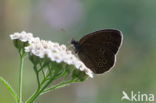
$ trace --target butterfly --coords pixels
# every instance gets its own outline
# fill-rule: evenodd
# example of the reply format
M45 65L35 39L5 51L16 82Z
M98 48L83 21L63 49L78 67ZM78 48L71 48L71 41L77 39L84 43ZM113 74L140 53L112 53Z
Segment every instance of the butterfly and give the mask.
M90 33L81 38L79 41L73 40L71 40L71 44L73 45L75 49L75 54L76 52L79 58L86 66L87 67L92 70L95 74L101 74L111 69L114 65L116 61L116 55L122 43L123 37L121 31L113 29L103 29L105 30L101 30L91 33Z

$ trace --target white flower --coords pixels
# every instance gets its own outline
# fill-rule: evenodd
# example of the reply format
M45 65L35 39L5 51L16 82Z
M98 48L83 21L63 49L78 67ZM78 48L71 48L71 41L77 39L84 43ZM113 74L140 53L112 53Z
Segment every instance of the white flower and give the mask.
M27 33L24 31L20 33L18 33L18 32L10 35L10 37L12 40L16 40L17 39L23 42L27 42L30 43L35 40L34 39L34 38L32 33Z
M31 54L32 54L41 58L44 58L45 56L49 58L51 61L55 61L55 62L59 63L63 62L69 65L73 65L78 69L81 71L84 71L88 76L93 77L93 74L91 70L84 65L82 61L80 61L75 55L74 56L70 50L67 50L67 47L65 45L61 45L57 43L52 42L50 41L40 40L40 41L32 43L32 44L27 47L25 47L25 51L30 53Z
M68 48L64 45L62 44L61 46L59 43L48 41L42 40L41 41L39 37L33 37L33 34L31 33L27 33L24 31L20 33L15 33L10 35L10 38L13 40L19 40L23 42L28 42L30 45L26 47L25 48L25 52L27 52L31 54L32 55L33 55L37 56L41 58L48 57L51 61L55 61L55 62L59 63L63 62L69 65L73 65L78 69L81 71L84 71L88 76L93 77L93 74L91 70L85 66L83 62L78 59L75 55L73 55L71 51L67 49Z

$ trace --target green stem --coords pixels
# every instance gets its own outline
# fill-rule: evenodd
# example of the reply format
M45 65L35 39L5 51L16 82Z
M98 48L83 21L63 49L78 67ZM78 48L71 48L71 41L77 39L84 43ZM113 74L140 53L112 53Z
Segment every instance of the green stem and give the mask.
M67 80L69 81L65 81L55 85L53 87L45 89L41 94L41 95L52 91L69 85L72 83L75 83L75 80Z
M38 72L36 66L34 66L34 70L36 75L38 86L38 90L40 87L40 82Z
M35 92L26 102L27 103L33 103L33 102L44 90L55 78L53 78L49 80L43 87L43 88L40 89Z
M52 81L64 76L65 75L65 71L62 72L64 73L60 73L56 75L52 75L49 79L49 75L46 75L46 76L42 81L40 84L40 86L35 92L25 103L33 103L36 99L36 98L42 94L44 94L44 90L48 87L51 82L52 84ZM72 81L72 83L76 81L74 80L71 80L63 82L60 84L55 86L54 84L53 90L59 88L63 87L70 84ZM52 74L51 72L50 74Z
M23 68L24 60L24 56L21 56L20 59L20 68L19 81L19 103L22 103L22 88L23 74Z
M42 68L42 73L44 78L46 78L46 76L43 69Z
M32 102L36 99L34 98L37 97L39 93L39 89L37 89L34 93L25 103L34 103Z

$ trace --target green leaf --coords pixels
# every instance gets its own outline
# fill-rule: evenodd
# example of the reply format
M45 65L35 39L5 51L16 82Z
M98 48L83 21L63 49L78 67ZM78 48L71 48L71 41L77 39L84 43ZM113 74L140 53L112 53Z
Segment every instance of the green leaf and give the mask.
M0 81L3 85L4 83L4 85L8 90L12 96L13 96L17 103L19 99L16 93L9 83L4 79L5 78L0 77Z

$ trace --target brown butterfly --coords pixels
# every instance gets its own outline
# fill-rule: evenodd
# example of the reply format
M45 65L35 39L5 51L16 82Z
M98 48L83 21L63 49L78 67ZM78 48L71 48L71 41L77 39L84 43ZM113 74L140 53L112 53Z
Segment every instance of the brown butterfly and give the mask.
M73 44L75 48L75 51L78 55L80 59L87 67L91 69L94 73L99 74L103 73L107 71L114 66L116 59L116 55L121 44L122 40L123 39L122 34L119 30L109 29L103 29L105 30L100 30L89 34L83 37L78 41L73 40L72 39L71 44Z

